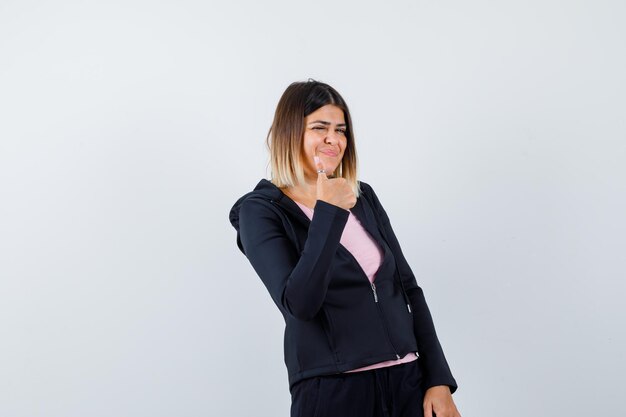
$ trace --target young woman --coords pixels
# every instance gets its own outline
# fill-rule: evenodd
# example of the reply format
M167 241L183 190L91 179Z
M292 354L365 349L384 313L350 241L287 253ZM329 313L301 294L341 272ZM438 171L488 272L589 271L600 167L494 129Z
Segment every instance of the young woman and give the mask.
M284 351L292 400L291 416L368 417L388 416L399 417L460 417L451 395L458 388L437 337L425 298L402 252L385 211L371 186L357 179L357 156L348 106L336 90L324 83L310 80L291 84L280 98L267 139L271 157L272 180L262 179L253 190L238 199L230 213L230 221L237 231L237 243L265 285L285 320Z

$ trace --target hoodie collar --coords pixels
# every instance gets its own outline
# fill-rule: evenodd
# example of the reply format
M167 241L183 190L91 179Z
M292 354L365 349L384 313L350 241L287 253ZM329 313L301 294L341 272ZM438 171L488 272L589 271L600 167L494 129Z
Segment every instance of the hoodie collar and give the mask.
M242 204L247 198L261 198L276 204L306 226L310 225L310 219L306 216L295 202L280 190L277 186L267 179L261 179L253 190L247 193L238 199L231 209L229 218L232 225L238 232L239 228L239 211ZM380 240L381 238L375 221L372 217L371 211L364 208L363 198L358 198L355 206L350 209L351 213L355 216L366 230L373 236Z

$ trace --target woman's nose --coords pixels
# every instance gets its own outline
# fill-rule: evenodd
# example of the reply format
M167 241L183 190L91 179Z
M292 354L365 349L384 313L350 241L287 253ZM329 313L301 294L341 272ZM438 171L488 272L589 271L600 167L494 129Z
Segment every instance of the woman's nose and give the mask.
M325 141L327 143L338 143L339 137L339 133L332 131L330 131L327 135Z

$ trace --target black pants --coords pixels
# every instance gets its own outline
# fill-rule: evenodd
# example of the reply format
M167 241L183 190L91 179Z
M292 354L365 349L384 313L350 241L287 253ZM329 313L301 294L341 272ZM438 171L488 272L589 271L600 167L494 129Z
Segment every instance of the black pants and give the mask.
M292 401L291 410L291 417L423 417L423 402L424 392L422 384L423 380L419 359L405 364L359 372L309 378L296 383L291 390Z

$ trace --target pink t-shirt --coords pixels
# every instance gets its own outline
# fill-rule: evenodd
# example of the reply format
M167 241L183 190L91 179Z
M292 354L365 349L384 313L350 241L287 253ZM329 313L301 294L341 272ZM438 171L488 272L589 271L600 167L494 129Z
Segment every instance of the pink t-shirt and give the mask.
M383 252L375 240L370 235L355 216L350 212L348 219L340 239L340 244L344 246L355 258L358 262L370 281L374 282L376 273L382 262L383 258ZM390 366L410 362L417 359L417 355L412 352L400 359L385 361L348 371L346 372L353 372L362 371ZM312 219L314 211L301 203L295 202L309 218Z

